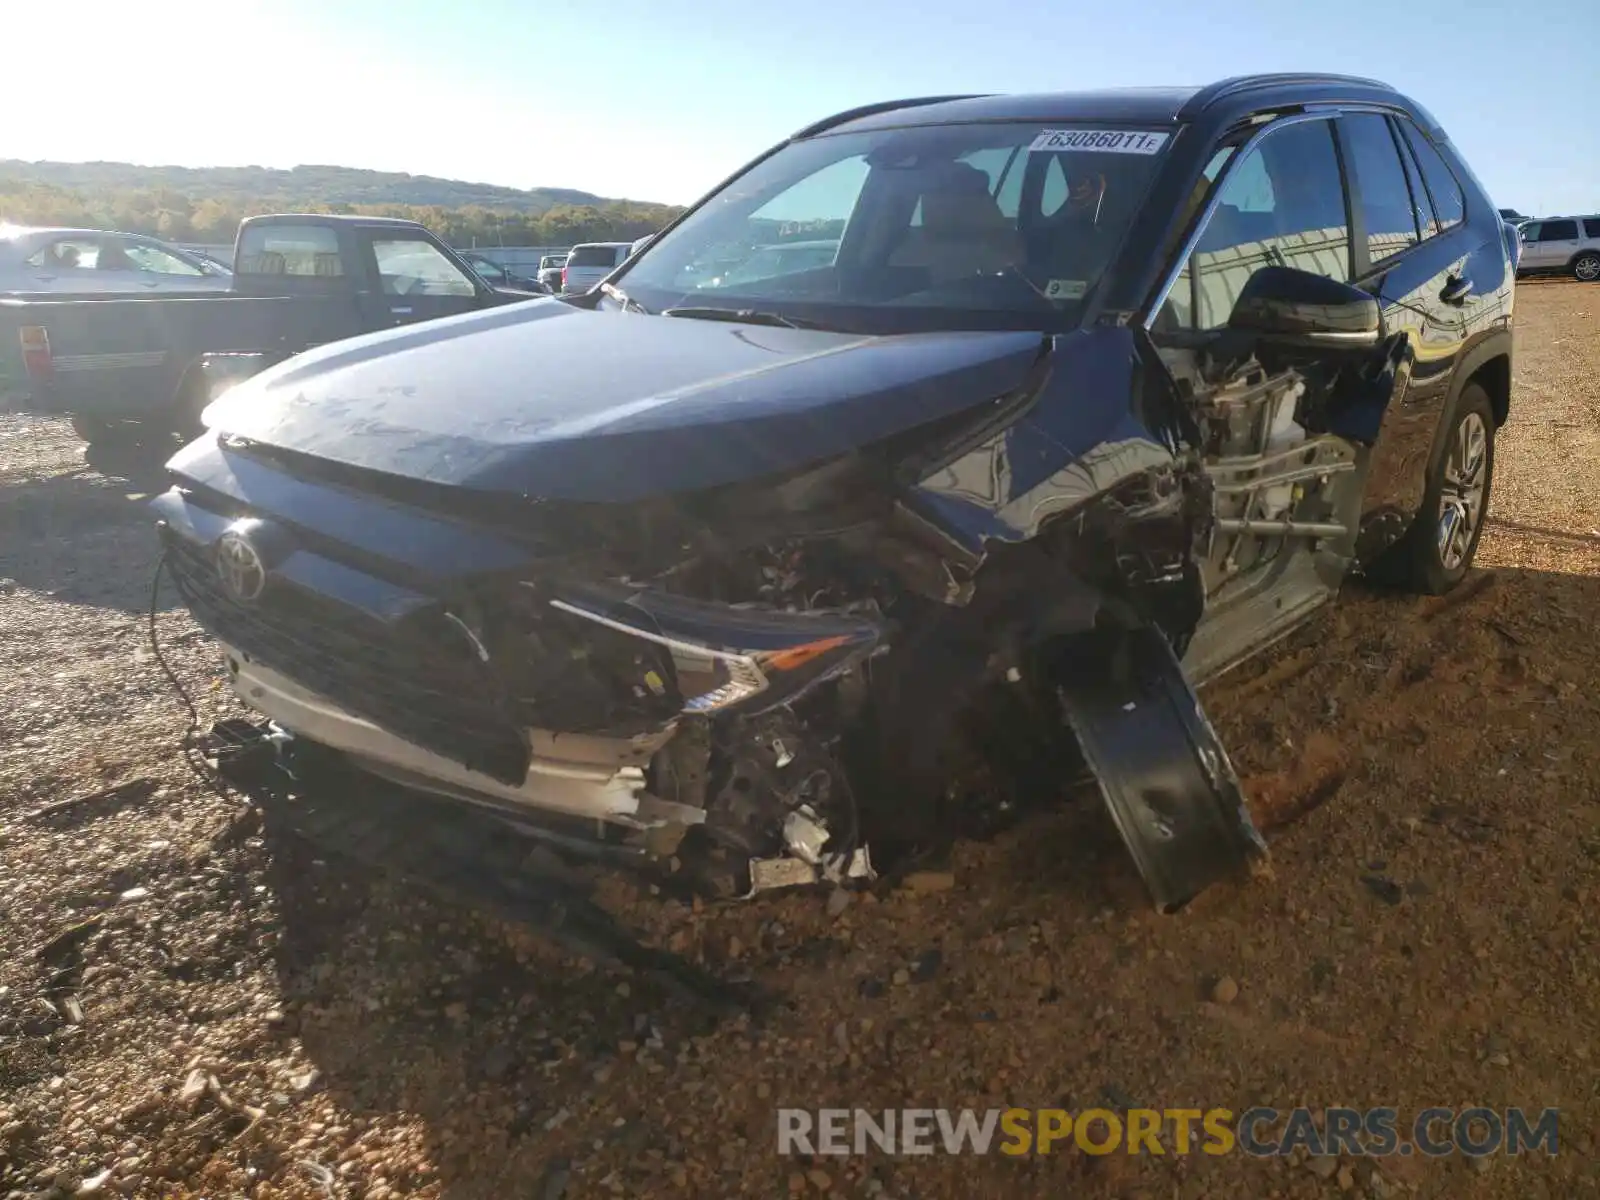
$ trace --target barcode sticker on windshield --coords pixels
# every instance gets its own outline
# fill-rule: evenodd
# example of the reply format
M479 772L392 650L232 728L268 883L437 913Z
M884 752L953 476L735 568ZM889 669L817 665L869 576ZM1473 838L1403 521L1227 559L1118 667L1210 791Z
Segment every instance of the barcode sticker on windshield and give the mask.
M1029 147L1030 151L1069 151L1153 155L1159 151L1169 136L1167 132L1115 130L1045 130L1036 137Z

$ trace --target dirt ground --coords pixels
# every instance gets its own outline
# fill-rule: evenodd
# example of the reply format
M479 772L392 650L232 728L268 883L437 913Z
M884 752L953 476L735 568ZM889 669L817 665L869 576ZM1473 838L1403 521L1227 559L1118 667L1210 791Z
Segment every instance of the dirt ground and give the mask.
M1271 874L1210 891L1179 916L1156 917L1098 806L1071 802L989 841L962 843L937 887L862 897L843 909L800 895L720 910L621 900L659 941L790 997L764 1019L714 1025L636 979L553 954L539 939L304 850L270 855L250 823L194 777L177 749L186 720L145 639L154 546L142 494L160 482L148 466L90 464L64 423L0 414L0 1196L85 1193L209 1197L1077 1196L1081 1197L1576 1196L1600 1192L1595 1054L1600 833L1600 651L1592 634L1600 584L1600 288L1553 282L1519 289L1515 402L1499 445L1492 519L1475 576L1447 604L1350 590L1316 626L1214 686L1205 697L1273 843ZM1330 1163L1197 1155L797 1159L776 1154L777 1107L1245 1107L1260 1105L1560 1107L1560 1154ZM229 708L207 639L164 594L155 622L168 657L209 718ZM53 814L40 807L125 782L137 786Z

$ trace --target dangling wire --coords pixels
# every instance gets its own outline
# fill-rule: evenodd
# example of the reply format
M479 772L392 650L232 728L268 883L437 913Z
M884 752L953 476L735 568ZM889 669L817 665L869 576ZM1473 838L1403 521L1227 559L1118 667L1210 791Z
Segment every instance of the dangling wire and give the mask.
M224 800L234 800L230 788L218 773L211 768L197 740L201 730L201 721L197 706L179 677L168 662L159 644L156 620L161 578L167 567L168 553L164 548L153 575L148 612L148 638L153 657L185 708L189 722L181 740L181 749L185 762L198 779Z

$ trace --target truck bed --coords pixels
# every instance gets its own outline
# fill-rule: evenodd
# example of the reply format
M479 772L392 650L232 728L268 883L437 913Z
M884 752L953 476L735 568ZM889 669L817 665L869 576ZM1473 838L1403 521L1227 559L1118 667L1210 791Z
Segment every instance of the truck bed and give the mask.
M0 384L25 388L26 403L37 410L69 413L84 438L121 437L144 428L194 433L213 386L226 386L311 347L373 331L534 298L530 294L492 287L456 253L418 223L391 218L322 214L263 214L242 221L234 250L236 269L227 292L28 294L0 295ZM226 379L212 380L209 364L226 364Z
M17 355L22 328L36 326L47 330L52 363L52 378L28 380L32 408L42 411L82 413L109 420L167 421L175 414L175 400L181 400L202 354L213 352L293 352L363 331L356 297L349 294L264 296L197 292L154 296L92 295L9 296L0 299L0 343L8 357Z

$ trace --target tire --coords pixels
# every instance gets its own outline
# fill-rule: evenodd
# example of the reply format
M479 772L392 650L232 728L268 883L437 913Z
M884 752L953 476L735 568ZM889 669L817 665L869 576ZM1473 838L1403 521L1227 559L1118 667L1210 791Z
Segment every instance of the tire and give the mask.
M1470 568L1488 515L1492 488L1496 423L1490 396L1478 383L1467 383L1450 414L1448 429L1430 462L1422 504L1408 532L1385 557L1381 575L1409 591L1430 595L1443 595L1459 584ZM1455 517L1448 539L1445 527L1447 508L1454 509ZM1465 488L1454 482L1464 474L1463 461L1471 481Z
M1575 278L1582 282L1593 282L1600 281L1600 252L1589 251L1581 254L1573 261L1572 272Z

